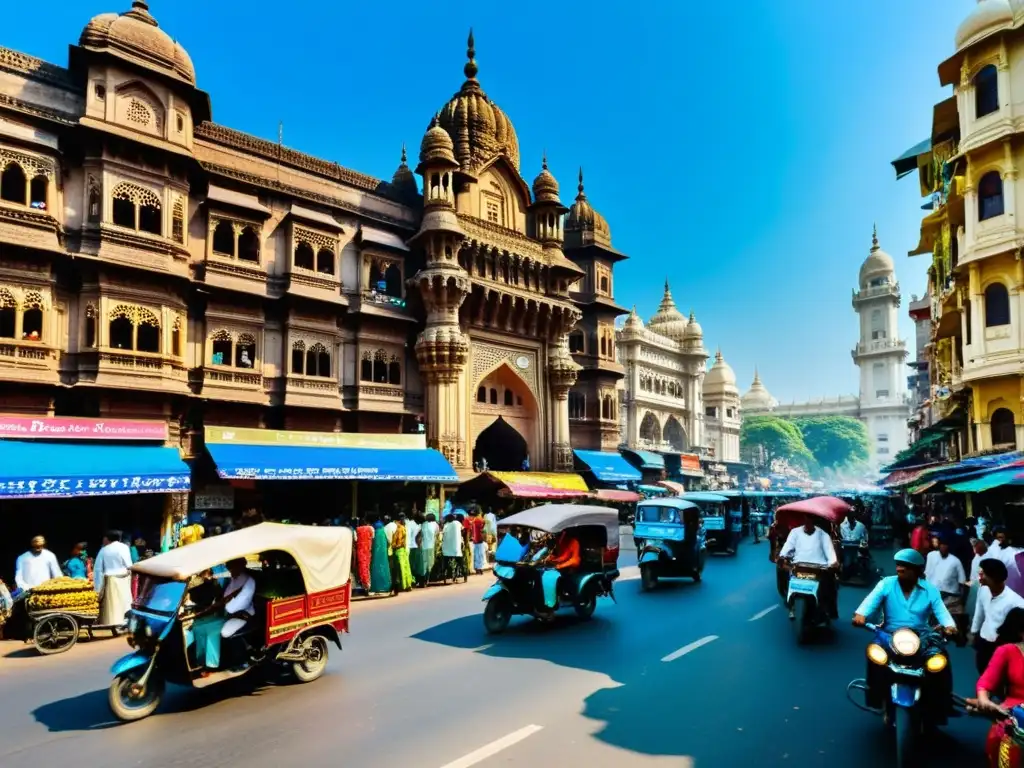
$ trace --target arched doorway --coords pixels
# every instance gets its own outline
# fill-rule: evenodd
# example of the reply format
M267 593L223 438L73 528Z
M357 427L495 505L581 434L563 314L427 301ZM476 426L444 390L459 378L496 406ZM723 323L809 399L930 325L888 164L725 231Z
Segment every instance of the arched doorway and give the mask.
M992 414L990 419L991 439L993 447L1002 445L1015 444L1016 440L1015 420L1013 412L1006 408L1001 407L995 410Z
M475 443L473 451L473 465L481 468L485 459L487 469L495 471L520 471L529 453L529 447L522 435L503 418L499 416L493 423L481 432Z
M685 432L681 424L675 416L670 416L665 424L663 432L664 441L668 443L673 451L679 452L683 452L687 449L687 444Z
M639 436L641 440L654 444L660 443L662 438L661 426L657 418L651 412L647 412L640 425Z

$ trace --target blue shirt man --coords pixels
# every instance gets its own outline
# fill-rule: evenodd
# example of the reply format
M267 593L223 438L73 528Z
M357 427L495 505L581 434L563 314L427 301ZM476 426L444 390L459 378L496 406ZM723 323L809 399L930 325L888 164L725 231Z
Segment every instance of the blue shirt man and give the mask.
M853 622L857 626L863 626L869 617L881 610L884 615L884 631L891 632L903 628L908 628L921 632L931 630L929 620L932 615L950 633L955 633L956 625L939 592L934 586L920 577L924 564L924 558L914 550L902 550L895 556L897 575L883 578L861 604L856 611Z

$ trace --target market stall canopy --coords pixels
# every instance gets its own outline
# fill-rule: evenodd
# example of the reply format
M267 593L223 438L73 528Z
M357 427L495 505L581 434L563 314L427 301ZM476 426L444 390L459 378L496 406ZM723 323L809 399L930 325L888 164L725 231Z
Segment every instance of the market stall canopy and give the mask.
M212 536L142 561L131 567L134 572L159 578L180 581L219 565L254 554L280 550L292 556L303 575L307 592L314 593L336 588L349 582L353 539L351 528L342 527L293 525L276 523L263 523L217 536Z
M969 480L947 484L947 490L956 492L971 493L978 493L1001 487L1015 485L1024 485L1024 468L1018 466L1006 469L995 470Z
M599 500L617 503L636 503L644 498L637 492L612 489L599 489L593 492L593 497Z
M574 454L579 464L590 470L598 481L608 483L639 482L642 477L640 472L631 465L618 453L612 453L584 450L575 450ZM578 464L577 469L581 468Z
M420 435L380 435L366 434L291 432L268 430L227 429L208 427L206 431L206 446L216 466L219 477L229 479L291 480L325 479L457 483L458 476L448 461L438 451L425 447L425 438Z
M673 494L679 496L687 492L685 486L677 482L664 480L658 482L657 485L663 487Z
M116 445L96 443L0 440L0 498L74 497L79 496L124 495L147 493L189 492L191 470L181 459L177 449L160 445Z
M649 451L629 449L623 449L623 453L630 462L634 466L640 469L653 470L665 470L665 465L664 457L659 454Z
M572 473L514 472L495 472L483 472L474 479L460 485L460 497L479 495L496 492L498 496L529 499L569 499L589 496L590 490L580 475Z

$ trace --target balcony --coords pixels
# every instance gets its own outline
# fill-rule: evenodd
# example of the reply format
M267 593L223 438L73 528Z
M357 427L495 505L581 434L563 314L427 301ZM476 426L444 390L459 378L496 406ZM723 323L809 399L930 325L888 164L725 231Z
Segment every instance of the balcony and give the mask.
M80 353L78 357L78 382L104 387L155 390L178 394L189 394L187 370L182 360L157 353L101 348Z
M898 352L904 356L907 354L906 341L897 339L881 339L858 343L851 351L851 355L855 362L861 356L886 355L890 355Z
M203 396L210 399L264 405L270 405L269 393L265 389L263 375L257 371L231 368L232 367L208 365L201 369L201 391Z
M0 242L11 245L42 249L55 252L64 252L59 239L63 232L62 226L48 211L6 204L0 205Z
M338 383L336 379L295 374L288 374L285 381L285 403L289 406L294 406L338 410L342 407Z
M268 296L267 274L263 266L257 262L225 256L213 252L204 261L200 279L208 284L230 290L262 296Z
M291 265L287 274L288 284L288 292L308 298L317 299L340 304L347 304L347 299L341 295L342 283L334 273L322 272Z
M860 291L854 290L852 296L852 302L855 309L859 303L866 300L889 296L899 298L900 294L900 288L899 283L889 283L882 285L869 287Z
M424 402L422 394L407 393L402 385L367 383L345 386L343 392L344 407L348 409L380 412L387 413L399 413L418 414L423 412Z
M30 383L59 383L59 351L38 342L3 339L0 343L0 380Z

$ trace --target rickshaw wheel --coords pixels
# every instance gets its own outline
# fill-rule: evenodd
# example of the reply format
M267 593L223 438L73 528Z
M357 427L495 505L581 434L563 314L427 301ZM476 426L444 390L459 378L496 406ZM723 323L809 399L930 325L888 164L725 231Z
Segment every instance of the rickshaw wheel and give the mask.
M792 621L793 626L797 643L801 645L805 642L807 634L807 626L806 628L808 606L806 601L802 599L797 599L793 607L795 617Z
M645 565L640 567L641 585L643 591L653 591L657 586L658 578L651 565Z
M575 602L574 609L577 615L583 619L590 619L596 610L597 598L596 588L592 585L588 585L579 596Z
M74 617L64 614L58 614L41 619L36 623L33 633L33 640L37 651L42 655L52 655L65 652L75 645L78 639L79 627Z
M140 720L152 714L158 707L162 699L164 688L163 679L155 672L149 676L145 690L139 695L133 695L132 690L144 673L144 666L117 676L112 680L108 692L108 703L111 710L118 719L125 722Z
M320 677L325 670L328 662L328 653L327 640L321 635L311 635L304 640L300 646L306 658L300 662L293 662L292 667L293 674L300 683L312 682Z
M507 592L502 591L489 599L485 607L483 618L485 629L489 634L500 634L506 630L510 623L512 615L512 609L511 600Z

